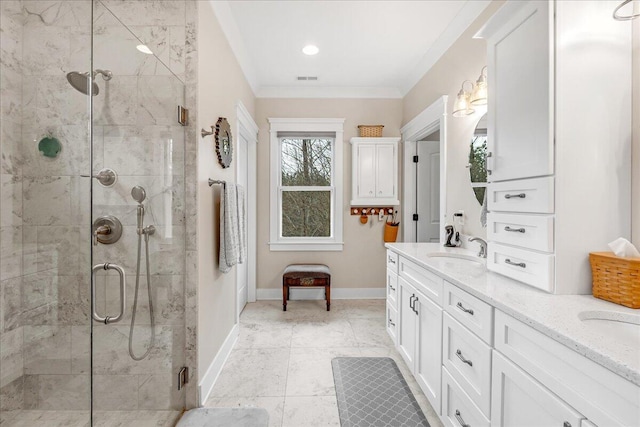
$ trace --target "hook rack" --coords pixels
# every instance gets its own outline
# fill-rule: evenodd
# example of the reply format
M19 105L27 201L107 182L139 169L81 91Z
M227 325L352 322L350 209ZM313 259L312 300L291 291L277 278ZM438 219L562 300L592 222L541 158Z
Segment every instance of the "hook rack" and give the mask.
M358 216L366 215L378 215L382 210L384 215L392 215L394 210L393 207L350 207L350 215L360 215Z
M201 137L204 138L207 136L212 135L215 133L215 126L212 125L211 127L211 131L208 131L204 129L201 129Z

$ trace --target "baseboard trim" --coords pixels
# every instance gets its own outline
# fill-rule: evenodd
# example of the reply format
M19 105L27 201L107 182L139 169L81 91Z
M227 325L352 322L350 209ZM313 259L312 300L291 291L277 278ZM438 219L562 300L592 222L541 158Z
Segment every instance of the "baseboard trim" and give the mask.
M208 398L221 372L223 367L233 348L239 335L239 325L236 323L228 335L216 356L209 366L203 378L198 385L198 392L199 406L202 407Z
M331 288L331 299L386 299L386 287L378 288ZM292 287L290 290L290 300L324 300L324 288L302 288ZM257 288L257 300L282 300L282 289L271 289Z

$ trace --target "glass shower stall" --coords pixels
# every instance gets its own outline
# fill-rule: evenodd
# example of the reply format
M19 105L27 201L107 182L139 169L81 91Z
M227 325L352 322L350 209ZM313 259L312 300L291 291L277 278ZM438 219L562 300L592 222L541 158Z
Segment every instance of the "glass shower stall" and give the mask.
M185 404L184 389L179 389L179 372L185 364L184 262L185 258L184 165L185 128L178 121L178 107L184 105L185 10L183 1L75 0L1 0L0 5L0 133L1 164L0 201L0 426L173 425Z

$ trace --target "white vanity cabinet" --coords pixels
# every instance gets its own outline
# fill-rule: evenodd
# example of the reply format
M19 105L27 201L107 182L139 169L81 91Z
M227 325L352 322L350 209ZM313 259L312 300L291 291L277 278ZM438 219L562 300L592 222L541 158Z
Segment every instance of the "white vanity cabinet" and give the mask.
M456 269L457 279L441 270L460 266L441 264L434 268L429 261L421 262L421 252L414 244L398 243L389 246L408 249L388 250L387 268L397 273L397 290L395 294L387 292L387 308L397 305L396 332L389 330L398 350L431 404L446 426L455 427L468 426L531 427L551 426L566 427L606 427L640 426L640 386L580 353L580 335L562 335L565 325L555 320L549 326L534 320L539 312L547 313L546 308L536 308L533 316L520 313L529 309L518 294L524 291L526 297L532 292L515 283L511 289L497 301L494 285L485 287L484 281L470 275L469 282L481 283L480 290L462 279ZM508 287L509 279L499 278ZM490 272L487 279L498 277ZM504 306L513 311L506 314ZM548 296L552 299L569 297Z
M640 426L640 387L630 382L527 325L496 309L495 322L495 348L493 358L492 399L492 426L527 425L513 420L520 420L519 414L537 414L540 420L555 421L537 423L541 425L562 425L566 421L573 427L580 425L580 419L588 419L590 423L601 426Z
M544 426L579 427L581 422L584 417L547 389L499 353L494 351L493 362L493 405L491 425L497 427L528 426Z
M620 236L629 237L631 220L630 207L631 163L628 155L631 139L631 24L611 19L613 3L600 1L510 1L498 10L477 36L487 40L488 94L488 236L489 246L487 266L491 270L552 293L561 294L591 294L591 273L588 261L588 252L608 250L607 243ZM597 109L592 105L597 98Z
M442 308L433 300L426 296L427 293L420 283L412 285L401 272L398 279L399 293L399 319L400 323L397 341L398 350L409 367L425 395L435 410L440 413L441 371L442 314ZM424 273L428 273L425 269Z
M352 147L352 196L351 205L381 205L399 205L398 190L398 143L400 138L375 137L375 138L355 137L350 140Z

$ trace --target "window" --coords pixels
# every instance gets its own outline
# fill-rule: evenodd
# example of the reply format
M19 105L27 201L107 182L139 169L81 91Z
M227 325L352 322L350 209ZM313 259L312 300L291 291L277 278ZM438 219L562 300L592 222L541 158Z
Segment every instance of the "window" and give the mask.
M300 250L317 251L342 251L342 157L343 119L269 119L271 126L271 194L270 249L278 251L296 251Z

